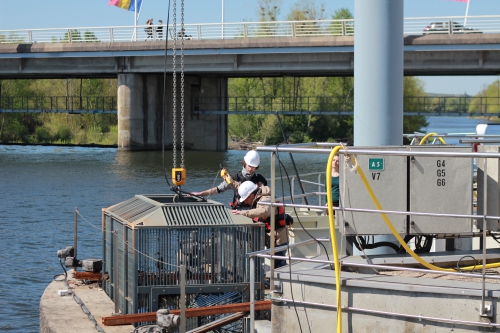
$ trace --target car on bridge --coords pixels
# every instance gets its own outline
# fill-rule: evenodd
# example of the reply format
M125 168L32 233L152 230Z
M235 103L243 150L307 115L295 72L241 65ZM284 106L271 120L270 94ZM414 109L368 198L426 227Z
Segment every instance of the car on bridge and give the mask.
M482 31L474 28L466 27L456 22L452 22L452 31L450 32L449 25L450 22L446 21L447 22L433 22L429 25L424 28L423 34L449 34L447 33L458 34L483 33Z

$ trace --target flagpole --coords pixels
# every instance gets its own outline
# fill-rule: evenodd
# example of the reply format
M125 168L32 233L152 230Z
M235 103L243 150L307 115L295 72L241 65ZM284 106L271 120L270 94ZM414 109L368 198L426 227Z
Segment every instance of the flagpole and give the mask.
M466 16L464 20L464 26L466 26L467 19L469 8L470 0L468 0L467 3L465 16Z
M137 19L138 21L137 12L137 0L133 0L135 1L134 10L134 41L137 41Z
M224 0L222 0L222 39L224 39Z

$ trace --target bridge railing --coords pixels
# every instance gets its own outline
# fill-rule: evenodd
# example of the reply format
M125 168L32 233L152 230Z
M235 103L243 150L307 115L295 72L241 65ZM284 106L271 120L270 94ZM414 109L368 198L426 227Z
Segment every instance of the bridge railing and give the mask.
M229 97L225 99L214 97L201 97L190 100L187 107L192 114L209 114L213 113L224 114L270 114L278 112L293 115L305 114L348 115L352 114L354 109L352 101L343 96L284 96L280 97ZM19 96L12 97L3 95L0 99L0 112L50 112L73 113L117 113L117 98L113 96ZM483 97L459 96L414 96L404 97L404 115L479 115L483 116L494 115L500 115L500 97Z
M184 37L188 39L201 40L254 38L307 37L330 36L353 36L355 29L354 19L346 19L344 20L275 21L269 22L247 22L184 24ZM181 37L180 32L180 26L177 26L177 37L172 33L172 29L167 30L167 25L159 25L153 26L152 35L148 35L148 25L135 26L76 27L64 28L0 30L0 43L70 43L93 42L125 42L163 40L168 37L170 39ZM424 29L433 22L443 22L452 24L448 26L464 25L475 30L453 29L432 29L425 32L435 34L488 33L500 33L500 15L489 15L485 16L456 16L404 18L404 35L420 35L424 34Z
M308 114L312 113L319 114L352 114L355 105L344 96L301 96L295 97L287 96L285 97L227 97L227 111L232 114L266 114L280 112L294 114ZM404 98L403 110L406 115L477 115L500 114L500 97L464 96L408 96ZM217 98L203 97L193 101L192 105L197 105L195 112L210 113L210 111L224 110L224 102Z
M88 113L116 113L117 107L117 99L113 96L42 96L15 96L11 97L3 95L0 99L0 112L33 112Z

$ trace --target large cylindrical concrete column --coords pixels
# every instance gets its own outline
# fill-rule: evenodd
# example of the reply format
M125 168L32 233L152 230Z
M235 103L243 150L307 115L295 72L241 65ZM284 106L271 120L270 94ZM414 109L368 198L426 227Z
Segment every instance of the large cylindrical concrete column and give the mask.
M404 42L403 38L404 0L355 0L355 33L354 56L354 146L402 145L403 140L403 76Z

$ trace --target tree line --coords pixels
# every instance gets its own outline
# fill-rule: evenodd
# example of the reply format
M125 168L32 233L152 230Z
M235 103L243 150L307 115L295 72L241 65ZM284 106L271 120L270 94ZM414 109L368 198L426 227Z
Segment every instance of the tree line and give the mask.
M231 78L228 82L229 110L257 111L270 108L278 104L282 111L291 110L319 111L330 110L346 111L351 110L354 103L354 77L271 77ZM109 114L6 113L0 113L0 142L97 144L110 145L117 145L117 116ZM352 142L353 134L353 116L310 115L283 116L280 121L275 115L229 115L229 140L233 142L249 141L254 142L261 142L266 145L284 142L283 131L289 142L336 141ZM21 96L69 96L73 97L84 96L111 96L117 98L117 79L24 79L22 80L0 80L0 109L7 109L8 97ZM426 111L457 110L483 112L499 112L500 83L497 81L474 97L462 96L440 103L439 96L426 96L424 100L412 100L416 96L425 96L423 83L415 77L404 77L405 111L422 111L421 103L428 103L432 109ZM295 3L285 18L290 21L323 20L327 15L323 4L317 5L314 0L308 0ZM276 21L280 17L282 0L258 0L256 14L261 22ZM405 116L403 133L412 133L428 126L424 116ZM97 41L96 36L89 32L81 33L75 30L65 34L63 40ZM330 16L335 20L346 20L354 18L347 8L340 8ZM302 33L315 33L309 25L304 25ZM352 29L352 27L332 25L328 29Z

